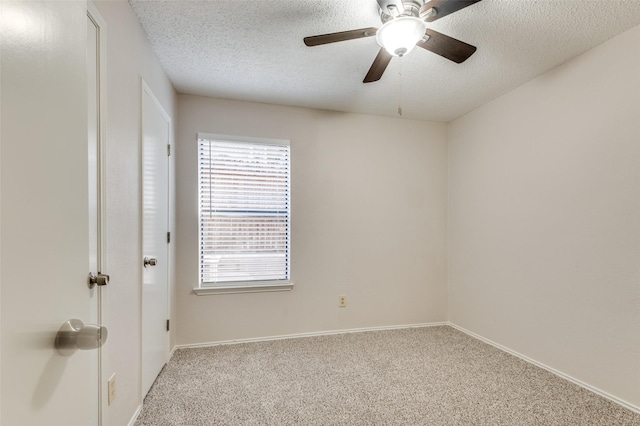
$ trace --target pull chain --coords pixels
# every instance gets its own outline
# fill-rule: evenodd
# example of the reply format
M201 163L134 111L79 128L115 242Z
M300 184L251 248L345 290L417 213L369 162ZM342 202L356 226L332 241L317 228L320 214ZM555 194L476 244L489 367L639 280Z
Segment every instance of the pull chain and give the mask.
M399 61L398 84L398 104L397 111L399 116L402 116L402 102L403 104L402 95L402 70L403 58L401 57Z

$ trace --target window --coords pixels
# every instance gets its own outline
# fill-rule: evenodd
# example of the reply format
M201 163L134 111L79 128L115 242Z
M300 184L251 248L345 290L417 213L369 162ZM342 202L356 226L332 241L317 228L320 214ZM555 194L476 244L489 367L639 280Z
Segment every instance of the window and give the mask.
M198 134L199 229L199 258L200 280L199 287L194 290L197 294L289 290L292 286L290 279L290 166L289 141L204 134Z

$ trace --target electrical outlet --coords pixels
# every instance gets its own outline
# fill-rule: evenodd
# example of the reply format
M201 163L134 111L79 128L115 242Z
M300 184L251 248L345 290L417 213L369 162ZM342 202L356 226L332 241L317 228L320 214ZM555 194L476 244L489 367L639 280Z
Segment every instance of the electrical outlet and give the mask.
M339 301L338 306L341 307L345 307L347 306L346 301L346 297L345 295L341 295L340 297L339 295Z
M108 383L108 405L111 405L112 401L115 399L116 395L116 390L115 373L109 378Z

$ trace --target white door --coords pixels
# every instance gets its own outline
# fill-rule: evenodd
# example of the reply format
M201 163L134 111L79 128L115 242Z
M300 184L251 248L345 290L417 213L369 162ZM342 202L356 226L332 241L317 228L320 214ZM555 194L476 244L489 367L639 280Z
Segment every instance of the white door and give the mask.
M62 355L53 347L57 332L65 321L73 319L89 322L95 301L87 284L87 276L90 270L89 246L90 236L89 215L87 85L87 7L84 1L49 2L13 1L1 0L0 5L1 33L0 37L1 73L0 235L1 320L1 421L3 425L95 425L98 421L96 351L80 350L70 355Z
M141 85L142 159L142 210L143 214L142 239L143 261L142 306L142 397L145 396L168 359L169 334L167 329L168 311L168 268L169 264L168 247L168 191L169 187L168 158L168 150L170 130L170 119L143 79Z

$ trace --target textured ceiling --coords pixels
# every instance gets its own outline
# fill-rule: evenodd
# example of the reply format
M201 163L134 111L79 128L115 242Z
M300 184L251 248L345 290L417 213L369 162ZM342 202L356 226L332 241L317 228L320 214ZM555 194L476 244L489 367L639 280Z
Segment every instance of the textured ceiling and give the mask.
M178 92L242 100L389 116L397 116L401 104L404 118L440 121L450 121L620 33L640 23L640 0L485 0L429 24L430 28L476 46L477 52L463 64L456 64L419 47L403 58L394 58L380 81L366 84L362 81L379 49L374 37L311 47L303 45L303 37L313 35L381 25L375 0L240 0L178 1L130 0L161 62ZM639 49L628 54L639 55Z

